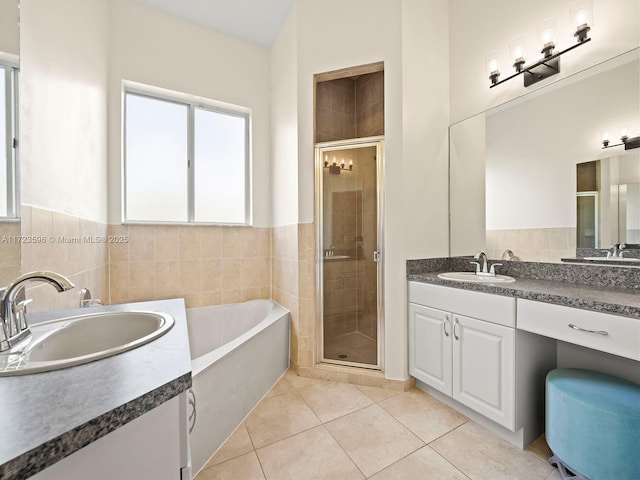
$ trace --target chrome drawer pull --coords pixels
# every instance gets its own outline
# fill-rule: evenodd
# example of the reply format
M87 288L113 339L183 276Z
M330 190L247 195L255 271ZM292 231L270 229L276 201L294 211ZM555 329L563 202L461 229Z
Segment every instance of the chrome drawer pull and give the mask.
M579 331L595 334L604 336L608 336L610 334L606 331L596 331L592 330L584 329L573 324L568 324L569 328Z
M445 320L443 323L443 327L444 333L446 337L449 337L450 333L447 330L447 323L451 324L450 323L450 320L448 314L445 318Z

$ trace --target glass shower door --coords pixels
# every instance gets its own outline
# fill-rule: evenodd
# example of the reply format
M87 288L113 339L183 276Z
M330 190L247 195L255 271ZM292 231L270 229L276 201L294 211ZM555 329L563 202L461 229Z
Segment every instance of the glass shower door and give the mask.
M318 153L322 190L322 219L320 231L319 252L321 266L322 360L329 363L350 364L380 369L380 353L379 340L381 328L379 309L379 271L378 254L379 248L378 165L379 151L381 144L373 143L320 148Z

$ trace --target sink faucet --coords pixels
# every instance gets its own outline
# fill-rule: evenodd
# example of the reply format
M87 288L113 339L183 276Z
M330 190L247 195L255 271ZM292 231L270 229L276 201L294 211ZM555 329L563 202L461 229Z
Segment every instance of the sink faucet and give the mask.
M31 333L26 320L26 307L32 300L17 301L20 292L23 291L25 283L31 281L39 281L47 283L53 286L59 292L64 292L74 287L74 285L69 279L62 275L54 272L44 271L26 273L16 278L12 283L5 287L0 289L0 352L8 350L14 345L28 336Z
M607 258L623 258L625 252L626 244L622 243L624 244L612 244L608 253L607 251Z
M501 263L494 263L489 267L487 256L484 252L479 252L474 255L474 261L469 262L476 265L476 270L475 274L482 276L496 276L495 269L496 266L501 266Z

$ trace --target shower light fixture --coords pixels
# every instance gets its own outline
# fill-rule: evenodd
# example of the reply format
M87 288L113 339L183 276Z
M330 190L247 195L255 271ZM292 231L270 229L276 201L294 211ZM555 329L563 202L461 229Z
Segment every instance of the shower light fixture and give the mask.
M511 60L515 73L499 81L500 73L498 65L499 52L495 50L491 51L487 57L487 69L491 88L523 74L524 86L528 87L560 72L560 56L590 41L588 34L593 24L591 0L579 0L570 6L570 15L572 24L575 29L573 35L577 39L575 44L561 51L554 53L556 46L556 28L554 19L545 19L538 27L538 38L543 58L525 67L525 36L518 36L510 42L510 48Z
M349 160L347 165L343 157L339 164L335 156L331 162L326 154L325 156L324 163L324 168L328 168L330 174L339 174L343 171L353 171L353 160Z

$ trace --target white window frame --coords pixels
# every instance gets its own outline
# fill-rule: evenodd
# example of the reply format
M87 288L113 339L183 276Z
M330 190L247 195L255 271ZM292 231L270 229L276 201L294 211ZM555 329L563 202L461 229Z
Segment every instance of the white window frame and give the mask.
M5 78L5 90L2 94L6 103L6 131L0 134L6 135L6 156L7 162L6 166L7 178L6 186L7 216L0 216L0 220L7 221L15 220L19 219L19 205L20 201L19 197L18 148L18 84L19 66L15 63L0 59L0 65L2 69L0 73L4 72Z
M122 223L130 225L148 224L153 225L219 225L250 226L252 222L251 213L251 113L249 109L233 106L180 93L152 87L145 88L125 86L123 90L122 110L123 114L122 147ZM152 220L148 221L136 220L128 220L127 215L127 203L126 192L127 180L126 137L127 127L126 97L128 94L181 105L188 107L187 126L187 194L188 218L186 222L174 221L162 221ZM245 209L243 222L232 223L226 222L195 222L195 174L194 153L195 137L194 133L196 108L245 119L244 195Z

